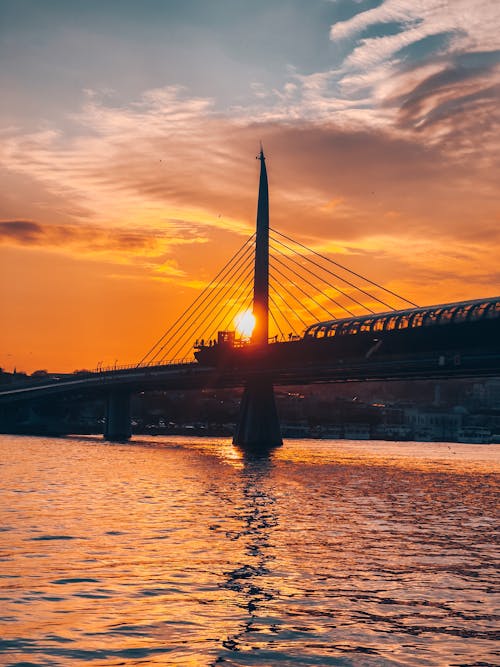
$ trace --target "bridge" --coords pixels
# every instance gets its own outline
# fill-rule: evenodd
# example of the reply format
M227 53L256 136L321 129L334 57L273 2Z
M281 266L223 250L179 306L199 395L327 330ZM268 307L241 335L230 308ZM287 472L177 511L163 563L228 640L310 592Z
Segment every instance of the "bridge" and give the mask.
M60 400L85 401L99 399L107 401L105 435L110 441L130 438L130 396L135 393L158 390L244 387L239 420L233 442L247 449L279 445L282 441L272 386L332 382L500 376L500 297L480 299L423 307L269 227L268 181L264 154L261 148L256 231L193 302L135 366L102 369L0 392L0 414L17 405ZM239 317L240 335L229 327ZM194 351L194 355L179 362L170 360ZM270 318L276 332L270 337Z

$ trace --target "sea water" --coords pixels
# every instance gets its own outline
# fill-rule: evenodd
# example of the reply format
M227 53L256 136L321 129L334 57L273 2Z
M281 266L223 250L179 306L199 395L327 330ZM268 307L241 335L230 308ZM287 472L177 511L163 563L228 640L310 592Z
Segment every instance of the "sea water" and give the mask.
M127 444L109 444L98 438L48 438L0 436L0 664L20 667L55 665L177 665L278 666L499 665L497 601L498 575L495 546L500 450L498 445L291 440L264 458L246 457L223 438L135 438Z

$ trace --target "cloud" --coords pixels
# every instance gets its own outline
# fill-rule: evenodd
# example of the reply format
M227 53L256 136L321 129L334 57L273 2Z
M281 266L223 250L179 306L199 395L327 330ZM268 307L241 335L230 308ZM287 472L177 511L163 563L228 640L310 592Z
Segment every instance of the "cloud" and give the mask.
M255 105L216 111L215 100L191 95L186 88L171 85L146 91L137 100L117 106L111 92L86 91L87 100L80 112L72 115L70 131L44 127L34 132L5 131L0 149L0 162L4 168L43 184L52 197L72 204L71 220L121 227L127 222L153 228L161 218L174 236L177 228L168 221L181 217L203 236L208 228L245 236L253 228L254 194L247 186L253 175L248 159L262 135L279 139L290 128L311 138L313 127L321 127L328 144L332 136L339 136L341 157L349 153L348 141L353 141L353 151L363 162L365 153L372 159L372 146L390 147L386 156L402 164L391 149L401 138L405 146L414 143L414 153L437 150L438 162L447 170L447 161L469 159L475 172L474 160L493 166L498 155L498 139L494 136L499 70L493 57L498 38L493 26L499 5L491 0L444 2L440 0L388 0L331 27L331 39L347 43L343 60L327 71L304 74L290 67L288 80L280 90L269 90L254 80ZM355 143L360 136L366 141L365 151L358 151ZM320 162L324 150L316 145ZM437 42L425 42L430 36L439 38Z
M34 222L18 220L14 220L12 221L8 221L0 222L0 242L12 242L21 245L32 245L40 243L44 236L44 227Z
M498 153L494 125L497 67L480 56L442 54L420 62L381 63L364 73L352 66L306 75L291 72L293 84L276 93L273 105L260 88L256 106L216 112L212 100L190 97L185 89L171 86L146 92L136 101L120 105L89 90L86 103L65 132L48 128L26 134L11 127L0 146L0 163L8 172L24 176L48 193L39 206L19 200L16 216L3 216L9 223L25 221L27 227L0 227L4 239L89 256L94 253L107 260L145 268L149 275L162 276L162 265L180 280L199 280L200 254L192 252L191 243L210 243L211 252L203 258L204 267L223 265L235 245L254 231L258 167L253 159L262 138L269 161L272 225L326 252L348 254L354 269L363 269L369 247L380 250L379 238L395 247L386 265L395 267L400 281L414 279L402 269L406 251L423 237L429 245L420 255L430 261L429 247L436 247L435 256L442 258L440 243L456 248L470 233L472 219L478 236L498 223ZM376 268L391 281L390 271L379 263ZM49 208L60 215L53 221L50 216Z
M456 49L474 51L484 51L498 49L498 39L497 22L499 15L498 3L494 0L476 0L472 3L468 0L454 0L448 3L441 0L385 0L377 7L360 12L347 21L341 21L331 26L330 35L331 40L353 38L374 26L393 23L400 24L401 30L398 34L377 38L367 38L362 40L359 49L368 55L380 47L384 58L394 54L407 42L416 42L428 35L450 33L454 35L454 45Z
M104 259L115 264L128 264L141 269L147 268L151 273L164 278L181 277L185 274L169 257L173 246L184 244L202 243L206 241L184 229L175 239L169 239L167 235L159 230L125 229L99 227L95 225L47 224L25 220L0 220L0 245L28 247L64 253L94 259ZM181 229L183 221L173 221Z
M467 94L457 98L464 75L460 72L426 70L408 92L401 80L392 94L399 110L398 125L390 128L339 124L300 118L286 123L274 119L256 124L252 119L226 117L213 113L209 104L177 98L171 90L144 95L137 104L113 108L94 97L82 113L77 135L63 138L60 133L48 132L9 136L3 144L3 166L41 182L60 202L69 201L77 205L73 219L69 218L67 243L75 244L80 228L102 230L95 235L97 250L106 230L105 245L145 254L159 233L166 253L177 245L217 238L251 235L254 226L257 168L253 158L261 138L269 157L273 221L284 228L300 231L300 220L306 220L310 238L333 237L338 241L369 236L374 223L396 232L394 219L385 218L386 212L395 209L406 221L407 230L432 234L446 228L446 218L455 215L455 234L460 234L463 218L480 209L484 215L495 187L495 173L483 162L450 160L449 147L438 133L438 141L420 140L423 134L452 122L456 137L461 128L456 118L462 112L451 104L475 105L476 112L469 121L468 141L476 135L470 126L480 117L476 93L481 87L477 77L487 77L489 70L483 68L482 73L470 73ZM431 116L425 101L433 99L433 110L441 109L441 115ZM46 211L42 210L26 219L46 219ZM46 243L56 227L47 223ZM172 118L171 122L160 123L159 116ZM333 199L342 201L334 208L328 205ZM435 222L437 214L445 218ZM479 107L487 98L482 95Z
M360 12L348 20L335 23L330 30L331 40L346 44L349 51L334 76L341 96L355 99L362 95L364 102L372 111L364 115L367 123L375 116L390 130L418 134L420 142L440 143L450 149L450 154L463 155L464 151L477 154L485 150L492 154L498 152L498 141L491 146L492 131L498 119L498 112L493 101L499 99L500 74L499 70L500 40L497 28L500 20L500 5L494 0L443 2L439 0L385 0L378 7Z
M64 135L59 131L36 131L29 134L13 131L5 135L0 151L0 162L8 171L27 176L40 183L54 195L78 204L83 215L75 214L76 220L86 219L122 227L124 220L139 220L145 227L157 225L158 220L165 220L172 233L177 231L171 220L182 217L191 228L212 226L223 227L240 234L248 232L248 226L240 217L244 209L239 204L238 193L244 193L230 164L237 162L231 143L237 142L240 129L237 123L214 115L209 100L187 99L180 88L169 87L163 91L146 91L139 101L122 107L112 107L92 93L81 113L73 117L75 131ZM229 204L225 193L230 189L236 196L221 216L221 203Z
M361 11L349 20L336 23L331 28L331 37L343 57L330 69L305 74L291 67L288 81L281 90L259 91L260 98L253 108L232 110L255 121L284 124L315 123L345 131L383 131L389 136L402 136L421 145L440 145L450 159L463 159L466 154L473 160L496 162L500 146L495 131L499 119L500 79L500 39L496 27L500 20L500 5L494 0L443 2L439 0L386 0L374 9Z
M500 139L497 129L500 123L500 68L495 72L495 79L482 80L479 72L465 78L464 73L451 68L421 85L426 89L421 92L417 90L406 98L398 112L398 126L404 130L419 134L427 144L438 144L449 160L468 165L472 173L482 172L484 176L478 179L476 187L485 193L489 188L489 196L495 192L494 180L498 178L500 165Z

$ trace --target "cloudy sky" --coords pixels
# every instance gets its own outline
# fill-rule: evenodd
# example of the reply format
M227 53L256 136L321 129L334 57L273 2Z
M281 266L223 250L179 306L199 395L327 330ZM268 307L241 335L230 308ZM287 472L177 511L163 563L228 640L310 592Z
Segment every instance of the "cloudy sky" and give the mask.
M2 328L0 335L0 365L6 368L66 370L103 363L134 363L254 230L259 163L254 160L261 139L268 157L272 226L423 304L499 294L500 208L499 199L500 5L497 0L152 0L0 0L0 261Z

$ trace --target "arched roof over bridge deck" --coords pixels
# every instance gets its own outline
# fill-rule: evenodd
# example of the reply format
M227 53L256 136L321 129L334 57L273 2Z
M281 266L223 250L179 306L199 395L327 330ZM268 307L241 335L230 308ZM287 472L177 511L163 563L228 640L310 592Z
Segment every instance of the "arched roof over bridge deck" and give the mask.
M384 332L437 325L456 324L500 317L500 296L487 299L479 299L446 304L373 314L356 317L337 319L313 324L306 329L304 334L304 338L316 338L333 337L339 335L375 332Z

